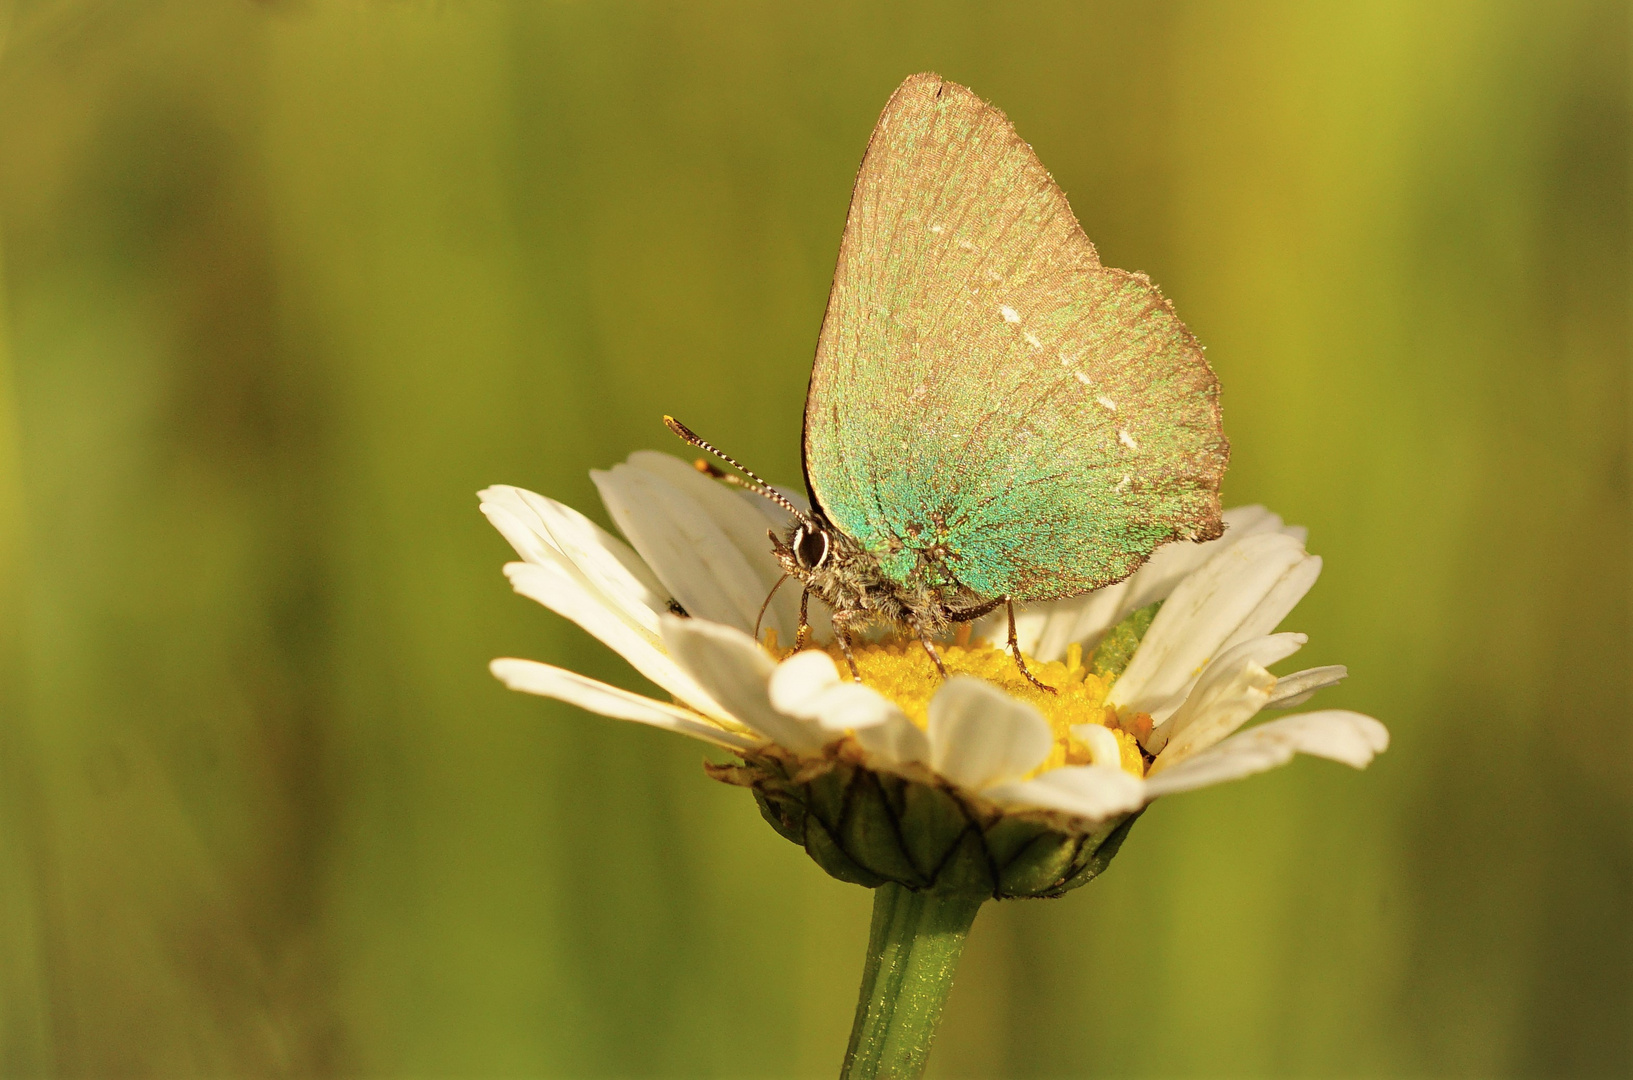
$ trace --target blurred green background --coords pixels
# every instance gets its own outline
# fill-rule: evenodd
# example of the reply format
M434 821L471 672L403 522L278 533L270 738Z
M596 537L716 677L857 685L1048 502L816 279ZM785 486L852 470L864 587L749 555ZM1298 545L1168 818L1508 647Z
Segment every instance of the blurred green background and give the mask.
M1623 3L1201 3L829 5L35 0L6 7L0 81L0 1072L7 1076L823 1076L837 1071L860 973L869 894L829 879L761 822L744 793L705 780L696 744L504 692L484 669L497 654L551 659L636 688L622 662L562 620L513 595L499 571L509 551L476 512L476 488L509 481L600 511L586 472L642 447L678 449L657 420L671 411L774 478L795 480L802 395L855 168L877 112L902 76L934 68L1001 105L1058 178L1107 263L1150 272L1211 351L1234 450L1228 501L1262 501L1310 529L1328 570L1289 626L1312 634L1307 663L1349 663L1353 679L1327 699L1384 718L1396 741L1367 774L1316 761L1156 805L1104 879L1061 901L991 905L978 922L931 1071L950 1076L1627 1076L1633 1069L1633 801L1629 655L1629 8Z

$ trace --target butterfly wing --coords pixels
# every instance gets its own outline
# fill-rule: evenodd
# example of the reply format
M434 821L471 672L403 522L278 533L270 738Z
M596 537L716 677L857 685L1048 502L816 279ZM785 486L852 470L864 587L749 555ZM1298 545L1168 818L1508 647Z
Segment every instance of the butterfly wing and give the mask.
M1061 191L1003 114L968 90L933 75L917 75L896 90L874 130L855 186L806 401L804 467L813 499L835 525L876 556L893 581L1033 601L1075 595L1122 579L1166 541L1211 539L1222 531L1218 491L1229 451L1221 426L1217 382L1198 344L1146 277L1102 266Z

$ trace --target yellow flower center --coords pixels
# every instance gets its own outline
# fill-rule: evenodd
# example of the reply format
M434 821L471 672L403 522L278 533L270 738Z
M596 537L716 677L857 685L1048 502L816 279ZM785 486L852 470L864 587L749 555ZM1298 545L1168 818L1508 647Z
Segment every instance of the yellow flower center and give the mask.
M1051 725L1056 741L1050 756L1034 773L1067 765L1090 764L1089 746L1071 734L1072 726L1097 723L1111 730L1119 743L1121 768L1138 777L1145 776L1145 762L1132 730L1150 719L1142 715L1123 722L1106 700L1111 681L1098 676L1084 666L1081 645L1071 644L1064 661L1042 661L1026 656L1027 668L1043 683L1057 690L1053 695L1039 689L1027 680L1006 648L967 643L967 631L958 635L964 642L938 646L948 674L969 674L987 681L1012 696L1035 707ZM928 727L928 705L944 681L920 642L915 639L894 639L852 647L862 682L891 700L921 729ZM836 642L824 647L842 673L848 670L847 660ZM780 656L773 639L767 644Z

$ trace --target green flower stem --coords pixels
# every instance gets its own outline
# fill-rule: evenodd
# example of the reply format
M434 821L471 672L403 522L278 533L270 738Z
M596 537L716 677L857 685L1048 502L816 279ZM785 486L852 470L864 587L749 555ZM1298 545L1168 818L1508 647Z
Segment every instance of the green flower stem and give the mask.
M867 958L851 1036L840 1080L911 1080L923 1075L940 1016L968 933L985 895L931 891L915 892L892 882L876 888Z

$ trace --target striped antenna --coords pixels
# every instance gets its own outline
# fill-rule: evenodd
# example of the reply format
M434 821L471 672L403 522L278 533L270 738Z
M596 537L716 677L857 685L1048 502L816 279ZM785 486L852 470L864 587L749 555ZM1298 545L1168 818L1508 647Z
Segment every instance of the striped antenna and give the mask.
M715 456L740 472L752 482L740 485L773 502L803 521L810 521L810 516L801 510L752 471L732 457L701 438L683 424L671 416L664 415L664 422L676 435L691 445Z

